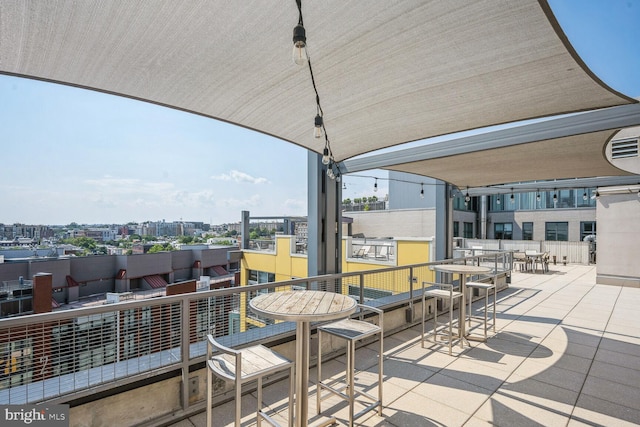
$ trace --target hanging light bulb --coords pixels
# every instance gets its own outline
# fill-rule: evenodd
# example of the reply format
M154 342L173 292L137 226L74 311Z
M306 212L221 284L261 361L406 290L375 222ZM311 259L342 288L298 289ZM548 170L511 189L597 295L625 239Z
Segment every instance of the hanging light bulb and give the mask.
M329 178L334 179L335 177L334 173L331 167L330 166L327 170L327 175Z
M424 199L424 192L423 185L421 182L420 198L423 199Z
M515 199L513 194L511 194L510 198L510 202L513 203L515 202Z
M471 198L468 192L467 192L465 196L465 204L469 202L470 202Z
M304 65L308 60L306 49L306 33L304 28L300 23L293 29L293 60L295 64L300 65Z
M330 159L328 147L325 146L324 150L323 151L322 162L324 165L328 165L330 161Z
M586 201L588 197L587 198L587 194L585 191L583 194L583 200Z
M557 195L554 191L553 198L554 205L557 201Z
M317 114L315 118L314 125L314 137L317 138L322 138L323 134L323 119L321 115Z
M540 202L539 201L541 200L541 196L539 192L537 192L536 197L536 201Z
M501 204L501 198L500 196L496 196L496 204L499 205Z
M375 180L374 187L373 191L376 192L377 192L378 189L377 178Z
M343 190L346 190L347 189L346 182L343 182Z

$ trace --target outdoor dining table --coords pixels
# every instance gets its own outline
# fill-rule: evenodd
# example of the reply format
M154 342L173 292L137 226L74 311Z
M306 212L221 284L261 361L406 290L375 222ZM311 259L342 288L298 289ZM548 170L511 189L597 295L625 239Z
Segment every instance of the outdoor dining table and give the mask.
M479 340L483 341L485 339L473 337L466 333L466 328L465 315L467 294L466 279L467 275L471 275L488 273L492 271L492 269L488 267L474 265L456 264L443 264L434 266L435 271L457 274L460 276L460 291L462 294L462 301L460 302L459 313L459 321L461 338L469 340Z
M295 390L295 425L307 427L308 423L308 399L307 395L309 372L310 322L334 320L344 318L354 313L357 309L356 300L348 296L331 292L310 290L297 290L293 291L275 292L261 295L250 300L249 305L252 311L259 315L278 320L291 321L296 321L296 354L295 361L296 367Z
M533 267L539 262L541 266L541 272L544 273L544 269L543 260L542 258L544 254L544 252L537 252L527 251L526 250L525 255L529 258L531 266L532 273L536 273L536 269Z

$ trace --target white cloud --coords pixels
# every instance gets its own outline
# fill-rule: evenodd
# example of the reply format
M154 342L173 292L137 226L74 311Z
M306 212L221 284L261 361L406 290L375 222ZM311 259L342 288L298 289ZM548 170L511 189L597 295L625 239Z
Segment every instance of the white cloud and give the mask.
M238 183L244 182L254 184L261 184L270 182L266 178L262 177L254 177L244 172L239 171L235 170L231 170L230 173L213 176L210 178L215 180L230 181L234 181Z

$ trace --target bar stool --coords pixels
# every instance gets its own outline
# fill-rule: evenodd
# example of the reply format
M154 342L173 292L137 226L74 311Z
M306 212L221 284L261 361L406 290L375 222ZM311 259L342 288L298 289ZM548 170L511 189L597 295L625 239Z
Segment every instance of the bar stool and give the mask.
M383 384L383 311L374 307L358 304L360 319L364 319L364 312L378 313L378 325L368 321L349 318L335 322L318 326L318 339L317 378L316 390L318 415L321 411L321 401L333 395L338 396L349 403L349 426L353 426L353 421L371 410L377 408L378 415L382 416ZM363 391L355 389L355 357L356 343L366 338L375 335L379 335L378 374L378 396L375 397ZM343 339L347 341L346 362L346 370L344 376L337 379L322 381L322 341L324 333ZM354 415L354 406L357 395L366 398L372 402L358 413ZM323 395L323 390L330 392Z
M288 423L289 427L293 427L293 397L295 370L294 363L272 350L262 345L258 345L237 350L225 346L216 341L212 335L208 335L207 356L207 427L211 427L212 423L211 415L212 407L212 374L226 381L231 381L235 383L235 427L241 427L241 392L242 384L257 379L257 425L260 426L263 419L273 426L279 427L278 423L262 410L262 380L264 376L289 369L290 382L289 391L289 414Z
M492 329L495 334L496 322L496 307L497 289L496 285L497 281L497 276L493 275L490 283L470 281L465 283L469 293L467 315L468 324L470 329L472 319L476 319L483 323L484 327L484 338L487 339L488 321L489 299L489 295L492 291L493 295L492 320ZM474 289L484 290L485 304L483 311L484 311L484 318L479 318L478 316L474 316L472 312L473 292Z
M426 298L440 299L448 303L449 307L449 323L438 323L437 316L438 309L436 304L434 312L433 323L433 331L428 335L433 335L434 339L434 343L437 343L437 336L442 334L438 334L437 329L439 325L448 325L448 334L446 334L449 346L449 355L452 355L452 345L454 338L452 326L453 320L454 302L458 300L462 301L463 293L454 290L454 285L450 284L429 282L423 282L422 311L422 337L421 341L423 349L426 338L425 322L426 324ZM463 348L463 340L461 336L461 325L458 321L458 339L460 343L460 347Z

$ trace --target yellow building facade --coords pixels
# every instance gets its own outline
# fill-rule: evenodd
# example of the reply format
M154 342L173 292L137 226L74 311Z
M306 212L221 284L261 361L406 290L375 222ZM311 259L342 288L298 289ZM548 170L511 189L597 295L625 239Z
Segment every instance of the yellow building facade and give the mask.
M374 298L408 291L410 286L407 270L392 270L393 267L407 266L431 262L435 253L433 238L416 238L373 240L364 241L360 239L354 241L350 236L342 239L342 273L355 273L374 270L381 270L380 274L367 274L364 279L365 297ZM243 250L241 265L241 285L272 282L278 282L307 277L307 255L295 252L295 237L288 235L276 235L273 243L263 250ZM240 316L242 332L248 328L264 326L261 321L247 315L247 304L243 293ZM343 284L342 292L354 295L359 291L359 279L357 274L352 282L347 278L342 280ZM433 271L423 267L420 271L420 280L434 280Z

